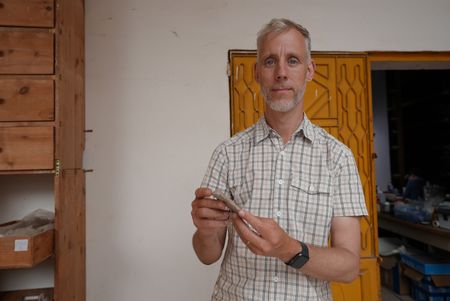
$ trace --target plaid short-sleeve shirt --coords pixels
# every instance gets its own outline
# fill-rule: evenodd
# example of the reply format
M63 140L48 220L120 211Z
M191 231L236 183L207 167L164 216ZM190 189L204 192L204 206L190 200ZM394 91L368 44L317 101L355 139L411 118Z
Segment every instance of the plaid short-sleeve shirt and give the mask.
M217 147L212 156L201 187L223 190L237 201L241 207L257 216L273 218L292 238L317 246L324 247L328 245L332 216L358 216L367 215L363 193L355 161L350 149L319 127L312 124L305 115L302 123L288 143L284 144L281 137L262 118L252 127L234 136ZM231 225L228 228L228 241L219 276L214 289L212 300L268 300L286 301L291 300L332 300L329 283L305 275L276 258L258 256L252 253L241 240Z

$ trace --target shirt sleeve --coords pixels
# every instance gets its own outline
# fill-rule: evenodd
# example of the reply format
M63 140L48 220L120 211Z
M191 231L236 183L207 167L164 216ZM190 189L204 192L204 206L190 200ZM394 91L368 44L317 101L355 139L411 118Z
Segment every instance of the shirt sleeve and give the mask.
M339 161L336 180L333 191L333 216L363 216L368 215L364 194L361 183L355 160L350 150L348 152L344 152Z
M228 159L226 154L226 150L223 144L217 147L213 153L210 160L205 174L202 182L200 187L205 187L210 189L213 191L219 189L225 192L228 192L227 186L228 178Z

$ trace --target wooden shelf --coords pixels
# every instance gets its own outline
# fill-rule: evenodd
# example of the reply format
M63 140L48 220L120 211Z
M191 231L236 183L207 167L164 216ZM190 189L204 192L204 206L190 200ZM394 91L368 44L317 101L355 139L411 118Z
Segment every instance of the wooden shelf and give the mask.
M398 234L402 236L407 237L438 248L445 250L450 252L450 230L439 228L435 228L430 225L419 224L399 219L391 215L388 215L383 213L379 213L378 218L378 222L379 228Z

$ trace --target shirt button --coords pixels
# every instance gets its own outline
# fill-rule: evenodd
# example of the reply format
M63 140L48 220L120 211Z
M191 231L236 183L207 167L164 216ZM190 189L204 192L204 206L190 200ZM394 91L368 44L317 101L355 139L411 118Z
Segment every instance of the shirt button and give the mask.
M280 279L276 276L274 277L273 278L273 282L277 283L279 280Z
M310 191L314 191L315 190L315 186L311 184L309 188Z
M281 217L282 216L282 212L281 211L277 211L276 214L277 217Z
M278 182L279 185L283 185L284 181L283 179L279 179Z
M283 156L285 155L285 152L284 151L280 151L280 155Z

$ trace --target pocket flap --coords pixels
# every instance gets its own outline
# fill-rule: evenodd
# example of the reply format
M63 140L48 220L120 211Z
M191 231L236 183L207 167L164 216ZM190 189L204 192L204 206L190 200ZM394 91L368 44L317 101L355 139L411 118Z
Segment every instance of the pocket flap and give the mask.
M331 190L331 184L330 186L331 181L330 177L325 177L321 178L321 181L311 181L308 179L303 179L299 177L293 177L291 183L291 185L304 191L310 194L316 194L323 193L330 194Z

